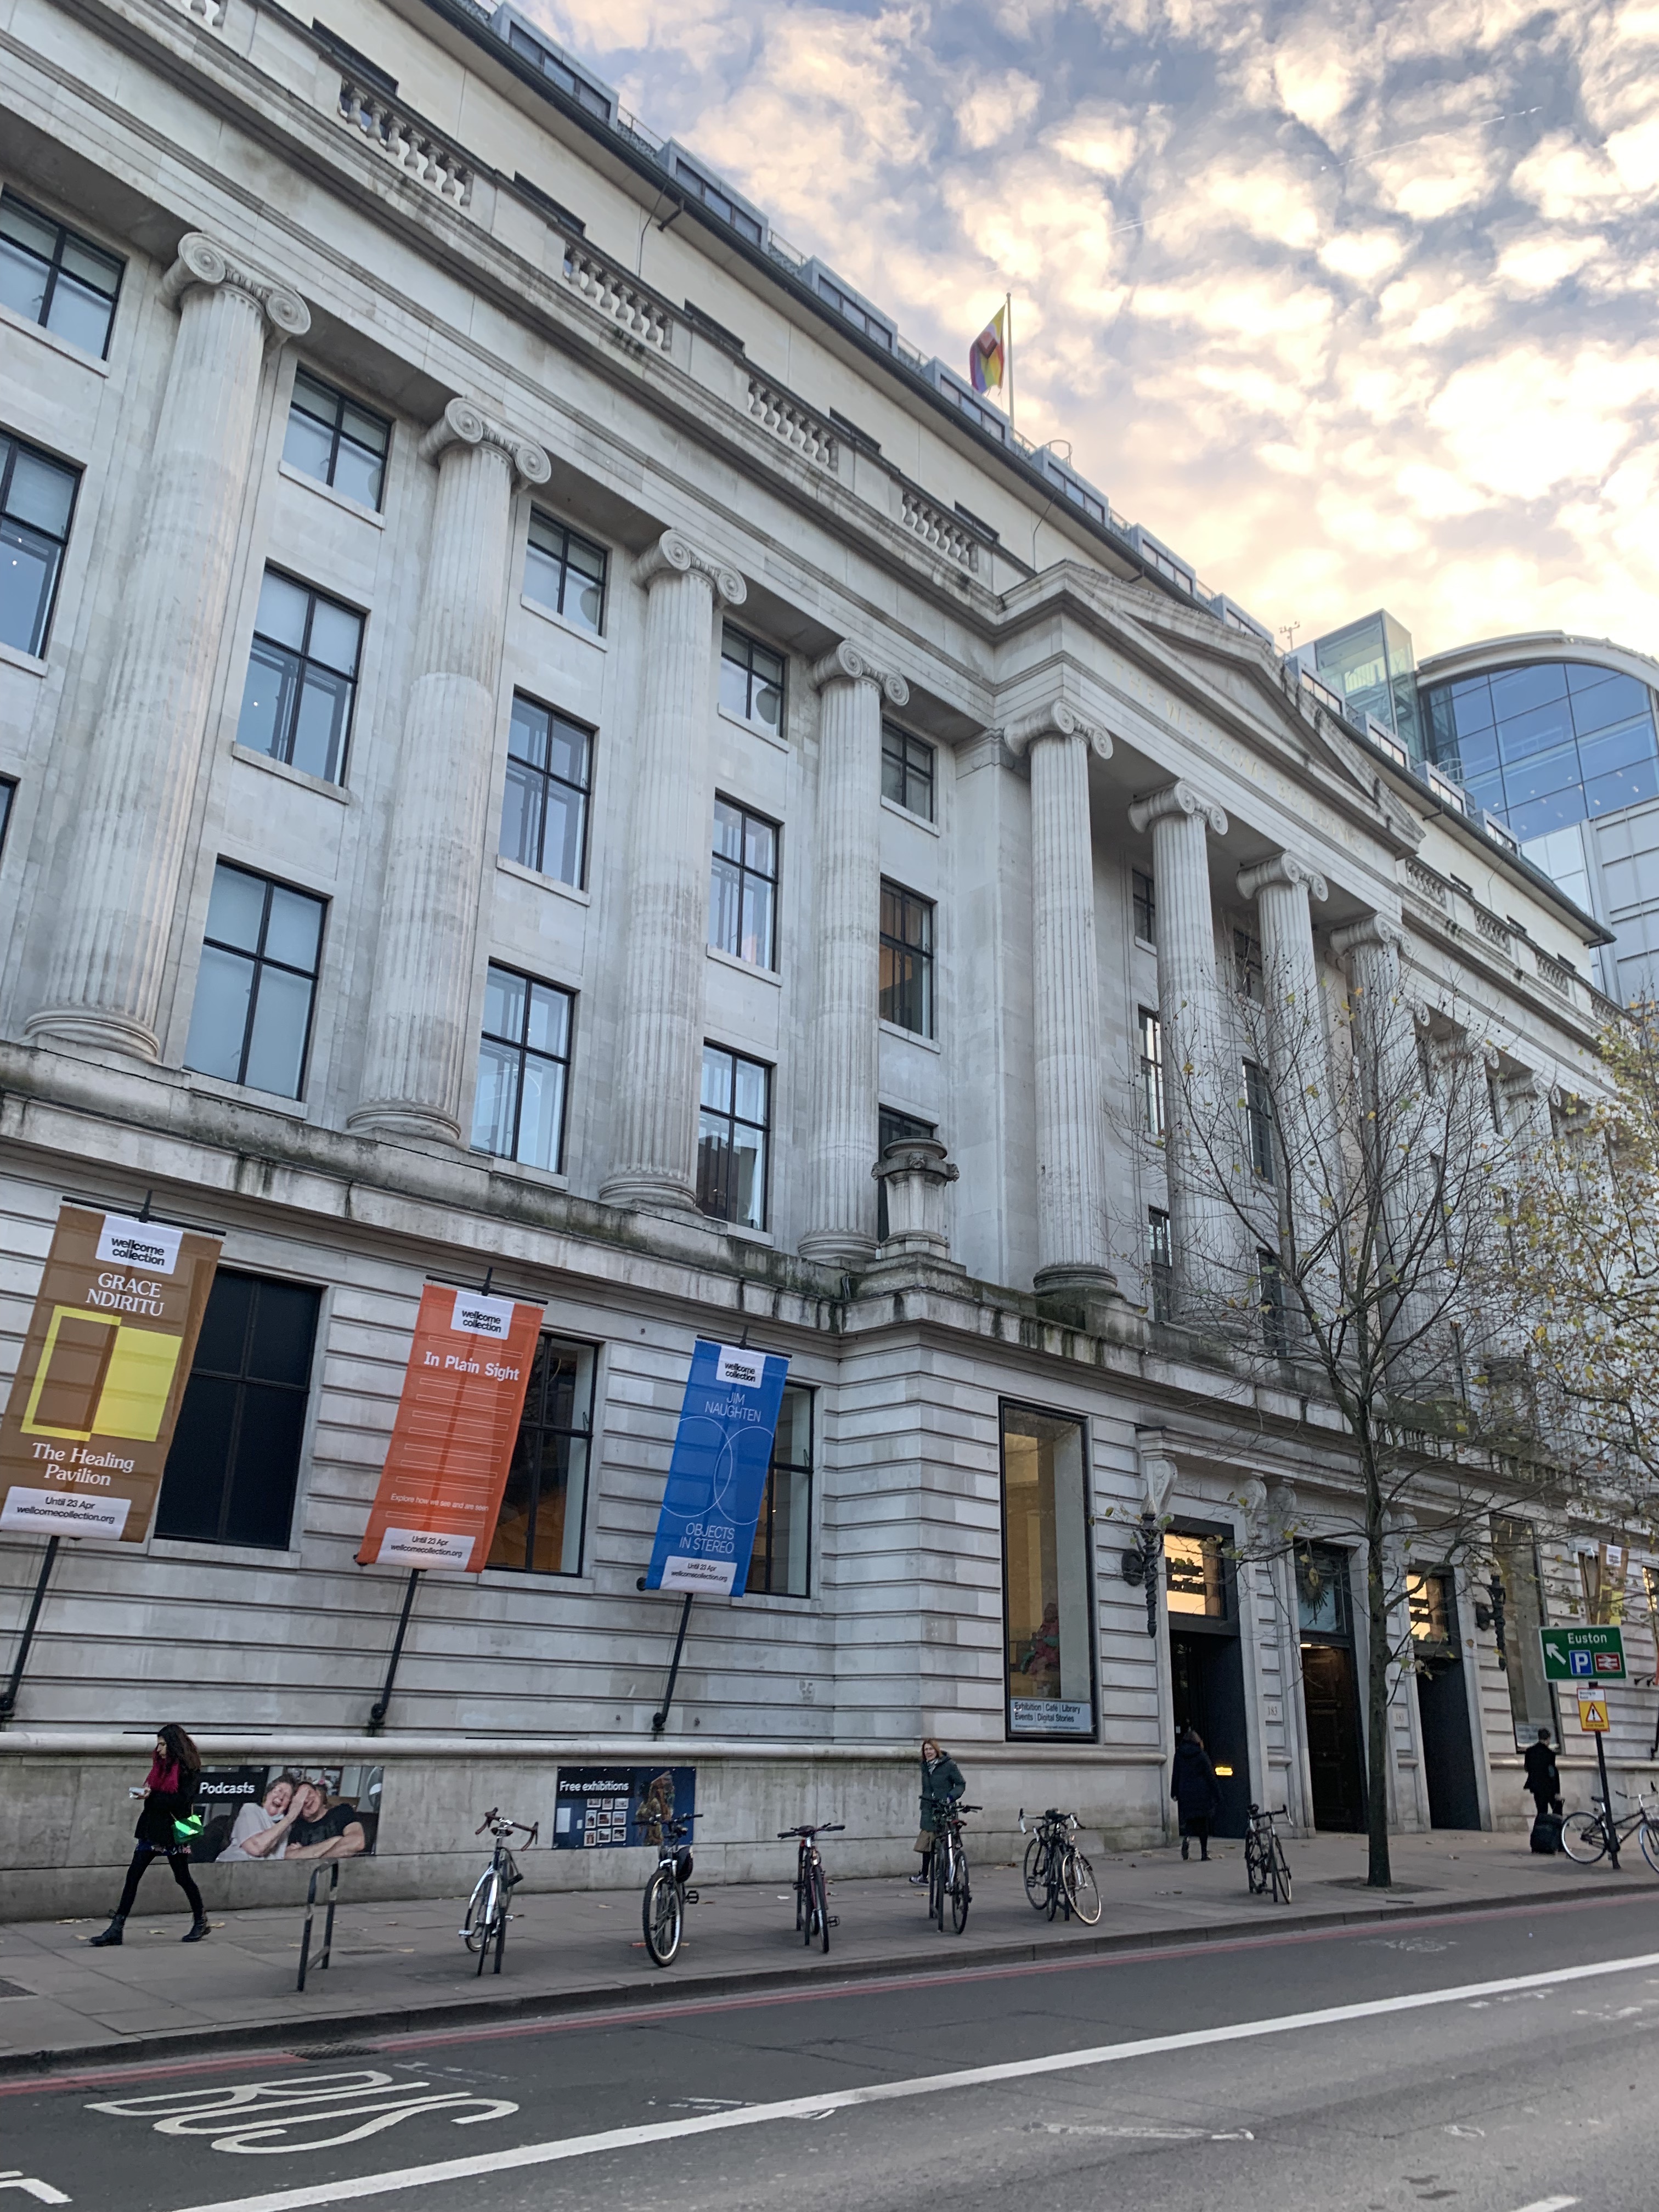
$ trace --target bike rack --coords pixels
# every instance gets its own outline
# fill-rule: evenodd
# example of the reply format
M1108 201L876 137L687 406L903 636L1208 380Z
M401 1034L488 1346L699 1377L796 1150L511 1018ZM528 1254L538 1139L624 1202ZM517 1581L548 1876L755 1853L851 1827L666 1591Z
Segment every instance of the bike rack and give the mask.
M298 1992L305 1990L316 1904L318 1882L325 1869L319 1865L313 1869L309 1881L296 1986ZM326 1970L330 1963L340 1869L338 1860L328 1863L329 1881L322 1948L318 1962L319 1971Z

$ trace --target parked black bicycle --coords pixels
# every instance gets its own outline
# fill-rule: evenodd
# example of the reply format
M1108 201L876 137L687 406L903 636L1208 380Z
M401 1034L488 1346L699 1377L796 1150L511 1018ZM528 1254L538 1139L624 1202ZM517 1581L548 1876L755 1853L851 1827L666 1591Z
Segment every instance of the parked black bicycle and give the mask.
M491 1808L475 1833L481 1836L488 1829L495 1840L491 1861L475 1885L459 1933L468 1950L477 1954L477 1973L482 1976L485 1960L494 1948L495 1974L501 1971L511 1894L523 1878L509 1848L510 1835L516 1831L526 1837L526 1848L533 1847L538 1837L538 1824L528 1827L502 1816L497 1808Z
M678 1953L683 1933L685 1908L698 1902L698 1892L688 1886L693 1869L693 1855L686 1844L694 1816L662 1824L658 1863L648 1879L644 1893L642 1916L645 1946L653 1963L663 1968L671 1964Z
M1246 1868L1251 1894L1272 1893L1276 1901L1291 1902L1291 1878L1282 1842L1273 1825L1276 1818L1289 1816L1282 1807L1276 1813L1249 1805L1245 1844Z
M929 1885L929 1916L944 1933L947 1905L955 1932L961 1933L965 1929L971 1898L968 1861L962 1832L961 1815L984 1808L955 1801L940 1811L933 1834Z
M779 1832L779 1839L799 1838L795 1885L796 1928L809 1948L815 1940L821 1940L823 1952L829 1954L830 1929L838 1924L838 1917L828 1912L826 1872L815 1839L820 1835L844 1832L844 1823L799 1826Z
M1087 1925L1096 1925L1102 1914L1102 1901L1091 1863L1075 1844L1079 1824L1073 1814L1051 1807L1041 1816L1026 1850L1024 1870L1025 1892L1033 1908L1053 1920L1058 1912L1068 1919L1074 1914ZM1019 1808L1019 1832L1027 1833L1024 1808Z

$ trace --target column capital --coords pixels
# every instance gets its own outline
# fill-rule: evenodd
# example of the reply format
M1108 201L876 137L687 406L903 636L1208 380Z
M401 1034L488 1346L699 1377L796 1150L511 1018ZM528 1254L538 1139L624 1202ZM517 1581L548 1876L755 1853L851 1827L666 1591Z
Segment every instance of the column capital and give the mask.
M896 707L903 707L910 698L908 683L901 674L878 667L864 650L844 639L815 663L810 673L814 689L822 690L835 683L866 681L874 684L885 699Z
M1127 812L1131 826L1138 833L1143 832L1159 819L1177 816L1201 817L1209 832L1219 837L1228 831L1228 818L1222 808L1206 799L1185 781L1176 781L1133 803Z
M697 547L677 530L670 528L639 557L635 565L634 580L647 589L666 576L697 575L708 582L716 604L735 607L744 604L748 590L744 577L726 562Z
M551 475L550 458L539 446L489 418L471 402L459 396L450 398L438 420L424 434L416 450L422 461L436 462L447 450L457 446L494 447L505 454L520 483L532 486L545 483Z
M1324 902L1329 895L1326 878L1310 866L1284 852L1262 862L1240 871L1237 885L1241 898L1253 901L1262 889L1278 885L1291 888L1305 885L1313 902Z
M1000 734L1009 750L1018 756L1027 752L1031 746L1048 738L1081 738L1098 759L1109 759L1113 750L1111 737L1102 726L1088 720L1062 697L1053 701L1005 726Z
M295 292L238 261L229 251L200 232L190 232L179 242L176 258L161 281L161 296L167 306L177 308L186 292L197 287L215 289L223 286L242 293L257 306L270 328L282 338L303 338L312 325L309 310Z
M1346 957L1351 951L1372 947L1403 956L1407 941L1403 929L1381 915L1371 915L1333 933L1330 941L1333 952L1340 958Z

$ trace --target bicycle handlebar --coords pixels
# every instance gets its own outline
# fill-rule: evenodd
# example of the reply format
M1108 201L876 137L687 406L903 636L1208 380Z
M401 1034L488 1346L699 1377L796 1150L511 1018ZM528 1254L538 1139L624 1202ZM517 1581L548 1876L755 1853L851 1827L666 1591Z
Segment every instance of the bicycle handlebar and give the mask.
M846 1824L837 1823L816 1826L802 1826L777 1832L781 1841L793 1837L810 1838L822 1833L844 1832Z
M508 1819L503 1823L498 1808L490 1808L475 1832L475 1836L480 1836L488 1829L494 1829L499 1822L507 1833L516 1829L527 1836L532 1847L538 1837L539 1823L531 1826Z

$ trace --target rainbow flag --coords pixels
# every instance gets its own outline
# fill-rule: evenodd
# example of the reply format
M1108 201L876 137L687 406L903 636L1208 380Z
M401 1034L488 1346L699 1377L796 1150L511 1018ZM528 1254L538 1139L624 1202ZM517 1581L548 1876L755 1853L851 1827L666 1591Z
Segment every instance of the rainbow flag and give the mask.
M1007 301L976 338L970 349L969 363L971 383L975 392L983 393L1003 389L1006 359L1006 327L1008 311Z

